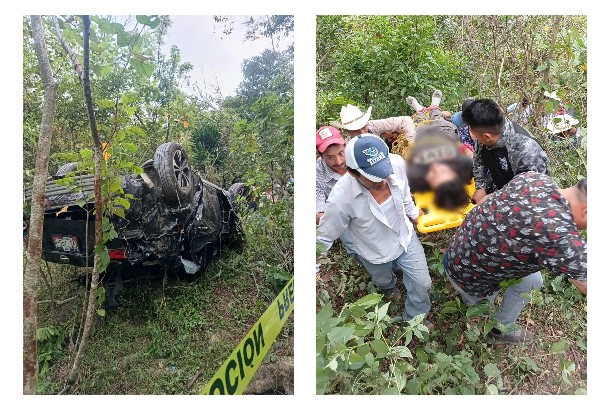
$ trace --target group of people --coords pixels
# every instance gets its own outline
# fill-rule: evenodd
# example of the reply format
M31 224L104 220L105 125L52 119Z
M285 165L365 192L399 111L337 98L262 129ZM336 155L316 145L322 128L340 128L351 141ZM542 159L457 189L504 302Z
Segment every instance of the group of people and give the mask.
M524 295L542 286L541 267L564 276L586 295L587 261L586 243L578 231L587 228L587 184L584 178L571 187L559 188L548 173L546 153L531 135L508 119L498 104L490 99L467 100L460 111L460 124L451 124L451 114L440 109L440 93L437 89L433 95L431 107L423 107L411 96L406 101L416 112L412 117L407 116L371 121L371 107L364 113L352 104L342 108L339 127L324 126L316 131L317 160L316 173L317 242L328 250L336 239L340 239L349 254L368 271L379 292L387 296L396 291L397 275L402 275L406 296L402 320L407 321L420 314L425 315L424 324L431 330L434 326L429 317L431 281L424 251L415 229L418 219L423 213L414 202L411 193L416 190L433 190L441 206L453 209L471 201L476 204L456 230L444 254L446 277L468 306L487 299L493 302L503 283L510 279L519 279L506 289L495 325L486 336L491 343L532 343L534 333L515 324L526 303ZM391 153L398 137L413 143L407 155ZM463 185L473 176L475 185L474 195L464 197ZM338 128L344 128L351 137L347 142ZM459 135L466 126L469 138Z

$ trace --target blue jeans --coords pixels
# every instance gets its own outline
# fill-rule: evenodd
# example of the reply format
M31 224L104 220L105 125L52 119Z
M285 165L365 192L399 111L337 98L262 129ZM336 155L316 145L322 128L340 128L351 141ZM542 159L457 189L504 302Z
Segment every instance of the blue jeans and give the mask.
M343 234L341 235L339 239L341 240L346 251L357 263L361 264L361 259L357 253L354 246L352 241L351 236L348 231L349 230L345 230Z
M512 286L507 287L503 299L501 308L495 319L507 328L515 324L516 321L527 301L521 294L529 294L531 290L537 290L541 288L543 283L543 279L540 271L538 271L526 276L522 278L520 282ZM461 295L462 299L466 305L470 306L478 303L484 299L487 299L491 305L497 296L499 291L487 296L474 296L467 293L448 275L446 253L443 261L448 280L456 291Z
M370 274L376 286L382 290L391 289L396 286L396 277L392 270L397 267L401 268L403 272L403 281L406 291L405 309L403 315L403 320L410 320L415 316L422 314L427 315L430 310L431 306L429 295L431 287L431 280L423 248L414 231L411 240L407 248L407 251L402 253L397 259L386 263L378 264L373 264L363 258L359 259Z

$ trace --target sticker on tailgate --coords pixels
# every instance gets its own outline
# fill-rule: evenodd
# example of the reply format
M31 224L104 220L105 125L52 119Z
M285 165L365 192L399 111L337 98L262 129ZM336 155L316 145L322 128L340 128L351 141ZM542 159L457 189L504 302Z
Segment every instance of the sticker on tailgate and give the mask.
M79 252L79 248L77 238L76 236L54 235L52 237L55 246L58 250L66 252L77 253Z

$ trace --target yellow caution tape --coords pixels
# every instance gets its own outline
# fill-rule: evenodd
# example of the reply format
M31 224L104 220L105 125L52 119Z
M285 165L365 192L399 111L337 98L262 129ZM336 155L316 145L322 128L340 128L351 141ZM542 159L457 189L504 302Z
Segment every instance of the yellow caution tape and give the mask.
M234 395L243 393L286 321L293 310L294 302L294 276L286 285L247 334L236 347L224 363L217 371L209 382L199 394L222 394Z

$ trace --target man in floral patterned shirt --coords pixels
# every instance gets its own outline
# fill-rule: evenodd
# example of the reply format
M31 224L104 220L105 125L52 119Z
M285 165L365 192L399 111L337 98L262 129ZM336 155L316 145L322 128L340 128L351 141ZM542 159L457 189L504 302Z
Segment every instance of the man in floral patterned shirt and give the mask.
M470 212L449 243L444 259L445 270L451 283L468 306L477 303L485 298L492 302L497 295L502 282L519 279L518 283L507 287L500 312L495 318L504 332L494 327L487 337L491 343L531 343L534 338L533 332L524 329L506 330L514 325L526 302L522 294L542 287L542 277L539 270L544 267L556 274L564 275L586 296L587 264L587 246L578 231L587 228L587 179L582 179L574 186L560 190L549 176L534 172L526 172L516 176L501 189L489 195L486 200Z

